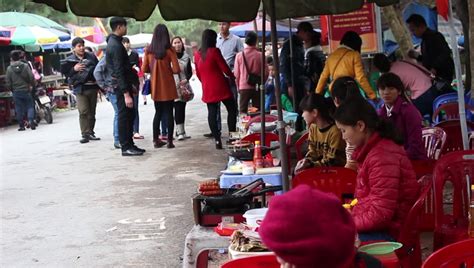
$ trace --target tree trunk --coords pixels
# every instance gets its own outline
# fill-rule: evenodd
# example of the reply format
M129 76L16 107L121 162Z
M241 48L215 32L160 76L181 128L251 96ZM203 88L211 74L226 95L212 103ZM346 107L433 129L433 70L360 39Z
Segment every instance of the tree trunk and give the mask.
M413 48L413 44L412 41L411 36L403 19L401 15L402 13L396 6L392 5L388 6L382 8L383 15L388 23L391 29L396 40L395 40L399 45L401 54L405 58L409 50Z

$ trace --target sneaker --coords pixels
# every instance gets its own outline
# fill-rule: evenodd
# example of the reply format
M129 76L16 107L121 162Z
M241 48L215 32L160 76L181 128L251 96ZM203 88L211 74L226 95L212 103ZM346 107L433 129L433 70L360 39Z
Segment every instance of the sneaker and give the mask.
M100 138L95 136L94 134L88 134L87 136L88 140L100 140Z
M23 127L19 127L18 131L25 131L26 130L25 127L21 126Z
M32 129L30 130L35 130L36 129L36 125L35 124L31 124L30 128Z
M79 143L80 142L82 144L90 142L89 141L89 137L85 135L80 139Z
M114 143L114 148L117 149L121 149L121 147L120 143Z
M175 147L172 141L171 141L167 143L167 148L170 149L175 148Z
M185 138L184 134L180 134L180 136L179 134L177 140L180 141L184 140Z

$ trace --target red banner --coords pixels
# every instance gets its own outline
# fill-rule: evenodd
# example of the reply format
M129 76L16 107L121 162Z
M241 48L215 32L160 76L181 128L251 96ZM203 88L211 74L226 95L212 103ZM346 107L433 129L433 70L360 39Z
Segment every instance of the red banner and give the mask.
M361 37L363 42L362 47L362 53L374 53L378 52L377 37L375 14L375 9L374 4L364 4L364 6L359 10L350 13L337 15L332 15L328 16L329 40L329 44L330 52L334 51L338 46L345 32L350 31L357 32Z

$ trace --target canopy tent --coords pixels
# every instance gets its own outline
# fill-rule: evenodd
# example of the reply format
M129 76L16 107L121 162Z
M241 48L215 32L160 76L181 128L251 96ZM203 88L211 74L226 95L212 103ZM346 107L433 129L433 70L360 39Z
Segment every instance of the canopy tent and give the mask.
M142 48L146 46L151 43L152 38L153 34L147 33L138 33L140 34L130 35L125 36L128 37L132 48Z
M162 0L143 0L140 5L132 4L130 0L99 1L71 0L33 0L34 2L47 4L66 13L68 5L75 15L88 16L97 16L101 17L116 16L133 17L139 20L145 20L150 16L157 3L164 20L182 20L195 18L219 21L249 21L255 18L261 2L260 0L242 0L238 1L216 0L204 0L196 2L190 2L186 0L176 0L172 1ZM275 66L275 76L279 77L279 64L277 44L277 32L276 19L282 19L296 17L300 17L323 14L338 14L360 9L365 1L361 0L278 0L263 0L263 6L271 18L271 26L273 54ZM286 150L286 140L281 101L280 80L275 79L275 92L278 111L278 121L277 128L279 132L279 140L282 159L282 183L284 192L289 190L288 165ZM370 0L381 6L397 3L399 0Z
M29 13L13 12L0 12L0 45L34 45L51 44L71 39L68 29L51 20L41 16Z
M70 10L77 15L95 17L104 17L115 16L132 17L138 20L146 20L151 14L157 4L161 14L165 20L205 19L207 20L237 22L240 21L245 22L253 20L256 16L261 2L260 0L242 0L238 1L218 0L204 0L191 2L187 0L144 0L137 4L129 0L98 1L76 0L32 0L37 3L43 3L63 12L67 12L69 4ZM279 0L275 2L275 10L274 19L283 19L297 17L343 13L355 10L360 9L365 1L363 0ZM374 2L381 6L387 6L398 2L398 0L370 0L366 2ZM263 0L265 10L269 11L271 0Z
M262 37L263 32L262 29L263 19L262 17L258 17L255 21L248 22L237 26L231 27L230 30L231 33L240 37L245 37L245 35L249 32L256 31L259 37ZM289 38L290 28L282 25L277 24L277 37L282 38ZM265 20L265 27L266 29L270 29L270 22L269 20ZM270 36L270 32L266 30L266 36L268 37ZM255 23L257 27L257 29L255 29L255 28ZM291 30L296 32L296 29Z

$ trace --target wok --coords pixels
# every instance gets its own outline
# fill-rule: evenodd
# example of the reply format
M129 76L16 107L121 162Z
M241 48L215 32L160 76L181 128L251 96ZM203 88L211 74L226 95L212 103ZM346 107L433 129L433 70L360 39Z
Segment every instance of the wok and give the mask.
M261 185L264 185L263 179L259 179L238 190L234 189L229 189L226 194L219 196L209 196L203 198L203 202L207 205L217 210L221 209L225 209L240 208L247 204L252 204L253 197L261 195L266 193L279 191L283 190L281 186L274 186L266 187L262 189L257 192L253 193L252 190Z

